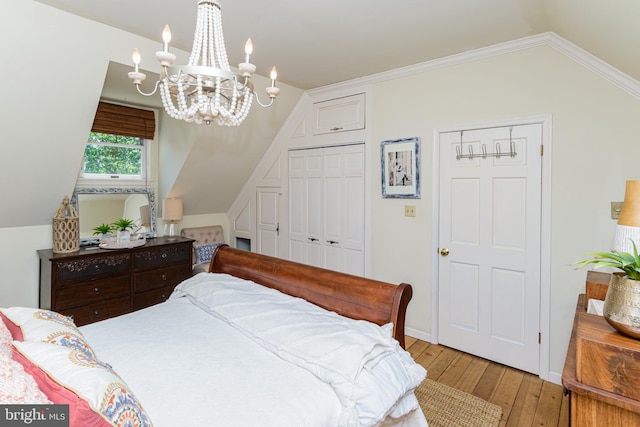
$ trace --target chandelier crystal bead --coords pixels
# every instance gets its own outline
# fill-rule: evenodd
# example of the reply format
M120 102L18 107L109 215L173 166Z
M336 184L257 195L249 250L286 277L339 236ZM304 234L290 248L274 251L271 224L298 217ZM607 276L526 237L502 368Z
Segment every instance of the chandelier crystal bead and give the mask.
M127 74L141 95L150 96L159 91L165 112L173 118L189 122L210 124L214 122L223 126L239 126L248 115L254 97L260 106L267 107L272 105L280 90L275 85L277 74L274 66L271 72L271 86L265 89L269 99L268 104L262 104L253 88L251 78L257 67L249 61L254 48L250 38L245 45L245 61L238 66L240 74L235 74L229 66L222 27L221 7L216 0L199 0L196 24L191 52L187 65L172 67L177 57L169 51L171 33L168 24L163 30L163 50L156 52L156 57L163 70L152 92L146 93L141 90L140 86L147 76L139 70L140 54L136 48L133 55L134 71Z

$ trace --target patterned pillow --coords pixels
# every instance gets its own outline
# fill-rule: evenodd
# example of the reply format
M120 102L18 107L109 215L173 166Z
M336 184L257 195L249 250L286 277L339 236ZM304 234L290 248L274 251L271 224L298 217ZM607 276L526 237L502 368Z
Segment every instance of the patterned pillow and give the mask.
M88 357L96 357L94 351L87 343L84 337L70 318L54 312L40 309L21 307L13 307L0 310L10 321L20 328L23 341L40 341L67 347L73 347L78 349L85 353Z
M9 330L5 324L4 321L0 320L0 355L5 355L11 359L13 353L12 344L13 339L11 334Z
M0 404L50 404L52 403L47 397L39 388L33 377L27 373L21 364L12 359L11 354L0 353Z
M0 318L11 334L13 340L23 341L23 337L22 332L19 326L18 326L9 319L2 313L2 309L0 309Z
M196 255L196 259L195 263L198 264L208 262L210 262L213 253L216 247L217 247L225 242L216 242L212 243L194 245L194 251Z
M70 416L77 418L70 420L70 425L100 425L123 426L137 426L141 427L152 426L151 421L139 402L124 382L113 370L108 364L87 355L77 348L51 345L46 343L24 341L26 342L14 342L17 351L36 368L42 371L50 379L64 388L61 392L55 395L49 394L54 403L65 403L70 405ZM77 408L72 409L71 405L77 405L79 400L86 402L92 411L107 423L100 423L95 420L88 421L89 416L85 413L80 416ZM53 388L56 384L50 384L45 387ZM47 381L40 375L36 379Z

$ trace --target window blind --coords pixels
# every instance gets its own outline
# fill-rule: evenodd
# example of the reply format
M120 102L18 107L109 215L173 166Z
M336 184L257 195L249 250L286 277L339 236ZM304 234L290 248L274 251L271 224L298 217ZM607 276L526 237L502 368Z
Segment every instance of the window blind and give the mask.
M99 102L91 131L93 132L135 137L146 139L154 139L155 119L154 112L152 111L112 104L104 102Z

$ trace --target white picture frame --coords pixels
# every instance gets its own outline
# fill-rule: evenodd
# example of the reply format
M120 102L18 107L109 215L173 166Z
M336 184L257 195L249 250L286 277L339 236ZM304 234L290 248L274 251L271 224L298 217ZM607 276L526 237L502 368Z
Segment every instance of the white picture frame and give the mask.
M382 198L420 198L420 139L417 137L402 139L381 141Z

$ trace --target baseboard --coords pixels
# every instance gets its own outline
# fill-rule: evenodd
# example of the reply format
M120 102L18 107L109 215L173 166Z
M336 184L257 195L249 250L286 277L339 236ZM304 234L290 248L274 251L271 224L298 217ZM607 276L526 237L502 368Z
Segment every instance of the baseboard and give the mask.
M426 332L411 328L406 328L405 326L405 335L427 342L431 343L431 334Z
M558 385L562 385L562 377L561 373L553 372L548 372L548 377L545 379L550 382Z

